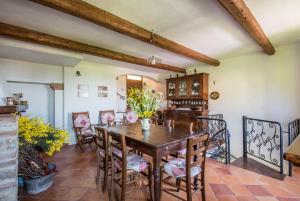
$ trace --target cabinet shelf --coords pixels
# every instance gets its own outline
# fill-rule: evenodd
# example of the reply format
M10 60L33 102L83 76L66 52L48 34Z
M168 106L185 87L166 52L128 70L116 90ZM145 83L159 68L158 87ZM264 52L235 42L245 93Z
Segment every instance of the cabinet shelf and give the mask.
M189 75L183 77L167 79L167 99L170 100L208 100L208 74L204 73L199 74Z

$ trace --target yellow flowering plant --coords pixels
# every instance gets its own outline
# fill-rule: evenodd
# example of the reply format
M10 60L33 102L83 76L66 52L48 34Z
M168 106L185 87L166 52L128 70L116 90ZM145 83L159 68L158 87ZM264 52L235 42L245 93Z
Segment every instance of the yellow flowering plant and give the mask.
M44 152L46 155L51 156L56 152L61 150L62 147L68 138L69 136L67 132L63 130L57 129L52 126L49 124L44 122L42 119L38 118L30 118L26 116L21 116L18 120L18 125L19 127L18 130L20 147L21 146L25 144L29 144L31 145L41 152Z
M139 118L144 119L148 119L152 117L155 113L158 108L159 108L160 98L161 95L159 94L152 93L150 89L143 89L133 88L128 91L128 93L127 102L131 109L131 110L137 114Z

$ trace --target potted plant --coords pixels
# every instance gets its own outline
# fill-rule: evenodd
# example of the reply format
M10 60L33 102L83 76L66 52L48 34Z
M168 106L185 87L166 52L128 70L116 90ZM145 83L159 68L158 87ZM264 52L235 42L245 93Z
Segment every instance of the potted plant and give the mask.
M64 130L56 129L49 124L45 123L42 119L36 118L30 118L25 116L21 116L18 121L19 147L19 161L18 174L24 179L27 191L30 194L34 194L39 193L47 189L52 185L55 167L55 165L50 163L45 162L44 156L52 156L55 152L60 151L68 137L68 133Z
M132 111L136 113L140 119L141 120L142 130L149 130L150 128L150 120L153 116L158 108L159 108L159 104L161 99L161 95L160 93L154 94L156 93L152 93L150 89L143 89L133 88L129 90L128 95L128 99L127 97L128 104Z

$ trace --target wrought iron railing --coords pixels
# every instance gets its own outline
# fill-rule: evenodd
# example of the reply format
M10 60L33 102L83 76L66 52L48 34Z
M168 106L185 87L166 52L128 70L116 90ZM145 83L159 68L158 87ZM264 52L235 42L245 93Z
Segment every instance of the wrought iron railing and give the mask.
M230 136L227 128L227 124L225 120L223 120L223 115L221 114L215 114L217 115L200 116L196 117L199 124L201 124L201 130L205 132L208 132L210 136L210 144L208 152L207 150L207 155L211 158L225 163L228 164L230 163L232 157L236 158L230 154Z
M289 123L288 132L288 145L291 145L293 141L297 138L300 132L300 119L297 119ZM289 163L289 176L292 176L292 165L293 164Z
M283 147L282 138L282 129L281 124L277 122L258 119L250 118L243 116L243 154L246 158L248 154L270 164L275 167L279 168L280 173L283 174L283 152L282 145Z

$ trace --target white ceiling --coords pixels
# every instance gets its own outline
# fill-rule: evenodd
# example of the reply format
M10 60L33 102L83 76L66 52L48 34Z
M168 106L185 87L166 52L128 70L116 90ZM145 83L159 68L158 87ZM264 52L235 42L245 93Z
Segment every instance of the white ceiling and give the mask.
M232 18L218 2L217 0L155 0L151 1L131 0L84 0L90 3L149 30L154 29L156 33L168 38L188 47L218 59L245 54L262 50L244 30ZM152 49L150 45L83 20L43 6L32 2L21 0L1 0L0 7L0 21L59 36L79 41L136 56L146 58L152 55ZM300 0L246 0L246 2L272 43L275 47L300 41ZM157 48L156 51L158 56L166 63L183 67L194 65L197 61ZM127 67L129 66L121 62L116 62L116 65ZM132 68L139 68L137 65ZM86 55L85 59L90 59Z

